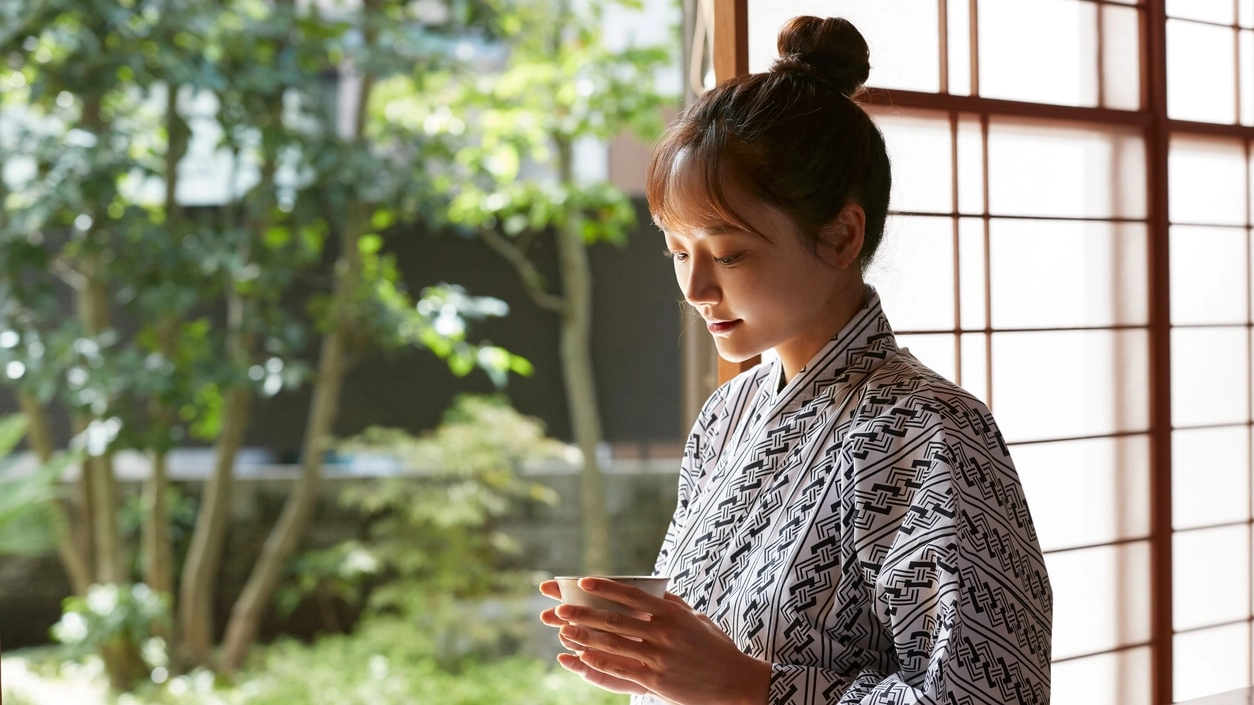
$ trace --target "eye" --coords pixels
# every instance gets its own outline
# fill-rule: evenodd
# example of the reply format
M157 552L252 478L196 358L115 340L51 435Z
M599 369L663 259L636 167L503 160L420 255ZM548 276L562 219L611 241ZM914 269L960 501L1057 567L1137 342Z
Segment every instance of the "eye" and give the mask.
M737 263L742 257L744 253L735 253L727 256L716 258L717 263L723 266L727 266Z
M681 252L676 252L669 249L663 249L663 255L668 258L677 261L685 261L688 257L687 253Z

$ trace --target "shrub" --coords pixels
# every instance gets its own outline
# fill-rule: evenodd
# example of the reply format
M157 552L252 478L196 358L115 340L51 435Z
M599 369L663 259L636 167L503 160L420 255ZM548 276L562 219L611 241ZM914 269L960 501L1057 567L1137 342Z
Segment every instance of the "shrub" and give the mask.
M425 637L419 633L385 626L392 623L381 621L361 628L354 635L327 635L312 645L285 639L262 649L250 669L239 674L234 685L225 685L203 670L172 679L162 687L151 686L120 698L117 705L376 705L624 705L627 697L610 694L588 685L559 666L520 656L484 662L466 662L451 671L413 647Z
M168 627L168 597L154 592L142 584L127 586L91 585L84 597L74 596L64 599L62 617L51 629L53 637L68 646L67 657L74 659L97 653L102 659L112 687L116 692L124 692L152 677L154 669L167 667L167 660L164 640L156 635Z
M492 658L516 652L523 633L536 616L513 609L510 598L533 591L536 582L532 573L509 566L518 544L496 528L497 519L523 503L552 503L556 499L551 489L521 479L517 469L524 461L563 456L567 446L546 437L542 423L516 412L503 397L464 395L455 400L439 428L418 438L398 429L373 428L339 446L342 452L390 456L405 470L400 474L346 488L341 501L370 518L365 537L322 550L307 552L289 563L287 585L277 596L279 610L290 612L302 598L318 600L324 614L334 615L326 606L333 598L363 609L363 622L382 617L426 636L416 648L445 666L454 667L460 660ZM338 631L337 621L326 626Z

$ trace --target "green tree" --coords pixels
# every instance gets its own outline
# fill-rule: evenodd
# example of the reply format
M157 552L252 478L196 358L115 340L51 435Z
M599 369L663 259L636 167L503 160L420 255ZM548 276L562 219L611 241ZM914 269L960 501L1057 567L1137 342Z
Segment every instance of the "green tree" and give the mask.
M378 79L400 71L437 69L450 64L449 38L478 16L471 3L452 3L462 21L442 20L436 28L412 17L407 1L363 0L360 9L331 23L282 4L266 18L280 27L262 31L310 53L309 63L293 73L293 80L315 78L322 72L350 67L356 89L348 98L354 112L314 126L301 145L307 179L294 196L294 213L307 213L339 237L331 293L315 302L322 338L304 441L300 483L289 499L232 611L223 645L222 667L237 670L254 640L261 617L270 605L284 566L302 537L315 501L325 452L336 416L345 373L367 341L383 347L420 344L449 359L451 368L462 375L479 365L501 384L507 371L530 373L529 364L498 347L468 345L459 317L504 313L494 302L467 297L457 288L441 287L429 290L416 306L401 286L394 259L384 253L382 232L399 218L415 218L432 210L428 168L434 155L412 134L399 135L382 122L368 119ZM246 40L250 51L266 41L264 36ZM440 325L450 310L457 312L452 326Z
M670 51L656 47L608 48L602 36L605 3L592 1L575 13L568 0L538 0L517 5L503 20L509 54L500 71L469 82L449 78L437 89L421 95L413 117L430 133L442 135L452 146L452 166L436 183L450 198L448 217L453 226L476 235L514 267L534 304L560 317L560 356L566 400L575 441L583 456L581 491L585 569L591 573L609 570L608 534L604 482L596 453L603 437L591 352L592 286L587 249L596 242L622 244L635 221L635 210L629 196L608 182L583 180L574 173L575 143L589 138L606 142L628 129L650 141L660 132L663 108L672 102L655 88L654 74L671 63ZM559 258L559 283L546 282L536 263L537 242L551 236ZM639 2L617 3L639 9Z
M57 522L65 519L52 511L58 493L58 484L62 474L76 459L76 452L61 453L45 462L38 462L25 474L15 462L12 454L26 432L27 422L22 414L0 418L0 490L0 554L21 556L40 555L55 549L56 541L59 531Z
M0 328L11 342L1 352L30 426L31 446L42 459L53 451L46 417L48 406L58 400L70 410L77 430L87 433L89 454L80 473L79 515L86 517L73 541L67 531L57 545L76 592L82 595L90 582L126 583L116 517L117 493L112 451L138 440L128 427L129 438L116 438L124 399L151 392L142 386L159 378L144 367L161 363L146 355L145 347L161 336L151 334L165 324L140 314L156 299L112 288L115 283L142 270L140 250L151 242L165 215L159 202L143 202L142 186L161 156L175 157L176 151L153 144L164 126L156 112L148 108L146 86L176 77L197 81L199 59L184 47L169 43L164 55L156 56L157 38L167 27L192 19L175 7L164 14L129 10L114 3L8 3L0 50L9 60L3 70L6 178L2 187L4 220L0 221L0 264L7 274L0 282ZM136 336L125 340L113 326L115 304L123 297L142 323ZM54 274L72 291L75 317L67 320L58 302ZM176 297L168 303L176 307L187 299ZM168 360L176 351L160 351Z
M411 138L395 151L389 134L368 135L360 113L370 101L373 76L429 62L447 64L448 38L484 12L476 3L450 0L454 20L434 29L404 14L405 3L374 1L335 19L282 1L231 0L211 6L167 0L34 0L0 5L0 135L5 167L0 191L0 379L14 387L29 425L30 446L44 460L56 452L46 416L56 404L70 410L87 444L74 513L54 504L50 511L86 518L58 535L57 548L79 596L93 583L128 583L120 542L113 452L129 446L152 454L154 468L145 491L144 580L165 591L174 589L164 498L166 451L189 437L213 443L217 455L179 584L178 627L184 654L196 663L210 662L213 591L231 492L232 469L255 398L312 380L314 388L300 481L234 611L222 666L234 669L247 651L279 568L300 538L308 519L346 368L369 347L423 346L444 357L459 375L483 367L500 382L508 371L527 372L526 364L501 349L469 342L463 319L503 314L502 306L444 285L414 297L406 291L380 234L393 221L430 211L424 149ZM215 152L232 166L227 203L205 212L182 208L178 195L195 119L210 123L222 135ZM351 64L360 75L356 120L342 120L324 77ZM323 256L337 256L329 289L294 310L287 301L297 278L315 276ZM315 331L323 335L317 360L305 360L302 350ZM67 319L57 296L68 285L77 316ZM115 326L119 314L134 325Z

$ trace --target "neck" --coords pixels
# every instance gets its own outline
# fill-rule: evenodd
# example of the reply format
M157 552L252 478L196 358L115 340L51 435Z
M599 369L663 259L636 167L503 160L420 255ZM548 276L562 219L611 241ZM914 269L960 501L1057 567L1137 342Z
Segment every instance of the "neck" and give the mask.
M828 309L830 313L821 323L817 323L811 337L791 345L786 349L782 346L776 348L782 368L781 386L791 381L818 352L845 327L854 316L867 303L867 296L863 278L859 275L849 277L847 284L830 300Z

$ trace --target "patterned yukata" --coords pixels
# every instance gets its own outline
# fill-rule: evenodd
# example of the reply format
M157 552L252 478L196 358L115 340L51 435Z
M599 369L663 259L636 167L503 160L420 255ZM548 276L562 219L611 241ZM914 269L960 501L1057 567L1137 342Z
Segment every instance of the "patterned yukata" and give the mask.
M1040 704L1049 703L1052 594L1030 513L1007 447L985 405L899 348L875 291L868 286L868 304L785 386L779 361L764 362L723 385L706 403L685 446L676 510L657 561L656 574L672 576L669 589L717 623L745 653L772 663L769 705L953 703L958 704ZM653 697L636 696L634 705L655 704Z

